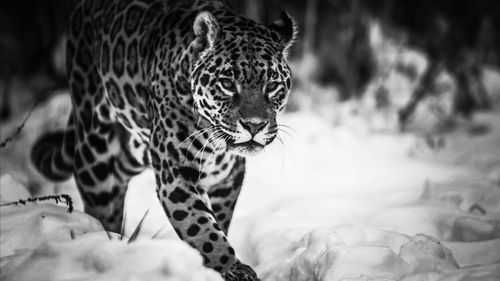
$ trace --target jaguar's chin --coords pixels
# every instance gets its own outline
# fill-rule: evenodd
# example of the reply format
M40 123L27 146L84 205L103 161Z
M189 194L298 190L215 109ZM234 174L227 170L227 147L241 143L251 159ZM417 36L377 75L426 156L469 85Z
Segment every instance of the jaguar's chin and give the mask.
M253 156L257 154L263 150L264 147L265 146L253 140L250 140L245 142L239 143L233 143L228 145L228 149L231 153L245 157L249 156Z

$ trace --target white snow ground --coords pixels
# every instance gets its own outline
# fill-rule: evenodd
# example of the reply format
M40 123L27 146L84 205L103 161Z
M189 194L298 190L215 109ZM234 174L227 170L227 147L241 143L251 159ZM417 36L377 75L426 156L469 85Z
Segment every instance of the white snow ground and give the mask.
M163 240L143 239L130 242L128 238L120 239L120 236L106 233L99 222L93 218L79 211L68 213L67 206L59 206L47 203L27 205L2 206L0 225L0 245L1 249L0 268L0 279L7 281L60 281L64 280L87 281L117 281L121 280L140 281L158 280L185 281L195 280L206 281L222 281L221 276L216 272L203 266L201 256L192 248L178 239ZM24 187L6 174L1 179L2 193L0 204L30 197Z
M264 153L248 161L248 171L236 210L229 237L241 259L254 266L262 280L500 280L500 113L478 115L475 121L490 129L487 134L471 136L466 126L447 139L445 148L439 151L430 151L411 135L374 135L360 128L334 127L313 113L300 112L283 116L281 122L295 129L281 134L285 146L277 142ZM139 240L129 244L114 237L111 241L93 219L77 211L68 215L65 206L35 205L1 207L0 239L2 280L220 280L216 273L201 266L201 257L176 237L155 198L153 173L146 171L131 182L127 199L127 235L131 234L145 211L149 209ZM42 132L35 128L48 128L54 108L47 106L38 110L26 128L27 133L12 144L13 148L2 152L2 174L11 174L29 187L36 185L45 186L43 193L49 194L54 192L76 194L72 180L55 187L40 180L26 164L30 143ZM3 176L1 184L2 202L13 201L29 196L10 176ZM67 105L67 98L57 97L52 100L52 106ZM160 239L149 239L160 230Z

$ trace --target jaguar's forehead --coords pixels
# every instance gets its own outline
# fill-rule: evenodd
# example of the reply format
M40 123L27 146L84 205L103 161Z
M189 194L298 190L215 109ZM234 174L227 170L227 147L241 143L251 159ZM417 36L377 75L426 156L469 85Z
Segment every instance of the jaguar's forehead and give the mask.
M267 80L271 78L277 78L278 72L288 67L286 67L282 52L266 39L258 35L250 33L245 33L237 36L233 36L232 39L221 42L220 48L217 48L212 57L211 62L214 74L255 81L256 80Z
M235 16L233 17L225 17L220 23L221 32L220 37L220 45L222 49L227 51L226 55L233 56L233 57L244 54L251 54L255 55L264 54L271 55L280 53L281 51L279 39L276 33L272 31L262 24L256 22L242 17Z
M246 54L236 59L227 58L227 56L215 54L210 67L206 70L211 73L213 77L226 77L233 78L244 86L260 85L272 79L276 79L280 77L284 77L288 74L286 72L279 74L279 69L284 69L283 67L279 67L279 62L261 58L261 57L250 54Z
M247 19L239 17L228 17L223 19L219 22L220 28L220 32L213 51L203 58L200 70L212 77L218 77L225 76L234 78L244 86L260 86L269 80L281 78L286 79L291 74L285 61L283 53L283 48L276 34L263 25Z
M271 57L279 55L282 51L279 46L279 42L273 40L270 32L264 29L260 32L256 32L255 30L248 29L244 29L239 32L228 31L223 29L220 44L220 49L222 53L234 60L243 59L241 58L248 57L263 58L267 60L271 59Z

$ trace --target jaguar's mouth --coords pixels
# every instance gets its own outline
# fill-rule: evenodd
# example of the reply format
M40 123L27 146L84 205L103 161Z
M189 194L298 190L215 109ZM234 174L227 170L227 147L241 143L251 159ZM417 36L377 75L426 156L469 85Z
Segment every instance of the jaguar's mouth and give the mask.
M230 147L237 147L254 148L262 148L265 146L257 142L252 139L248 141L239 143L234 143L230 144Z
M229 143L228 146L230 150L237 154L244 156L249 156L254 155L262 151L264 147L265 146L253 140L249 140L249 141L238 143Z

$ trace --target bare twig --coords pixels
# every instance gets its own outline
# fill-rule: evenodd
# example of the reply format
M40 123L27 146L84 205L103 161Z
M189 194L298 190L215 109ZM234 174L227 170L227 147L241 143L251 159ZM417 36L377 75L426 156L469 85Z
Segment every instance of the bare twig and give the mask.
M22 122L17 128L15 132L9 136L4 140L0 143L0 149L3 148L17 136L21 131L24 127L26 123L35 109L38 105L40 101L41 100L37 100L29 111L28 113Z
M68 213L71 213L73 210L73 204L72 199L69 195L65 194L61 194L59 195L52 195L37 197L32 197L27 199L23 199L16 201L0 204L0 207L3 207L15 205L25 205L28 203L34 203L34 204L45 201L51 200L55 200L56 204L60 202L65 203L68 209Z

